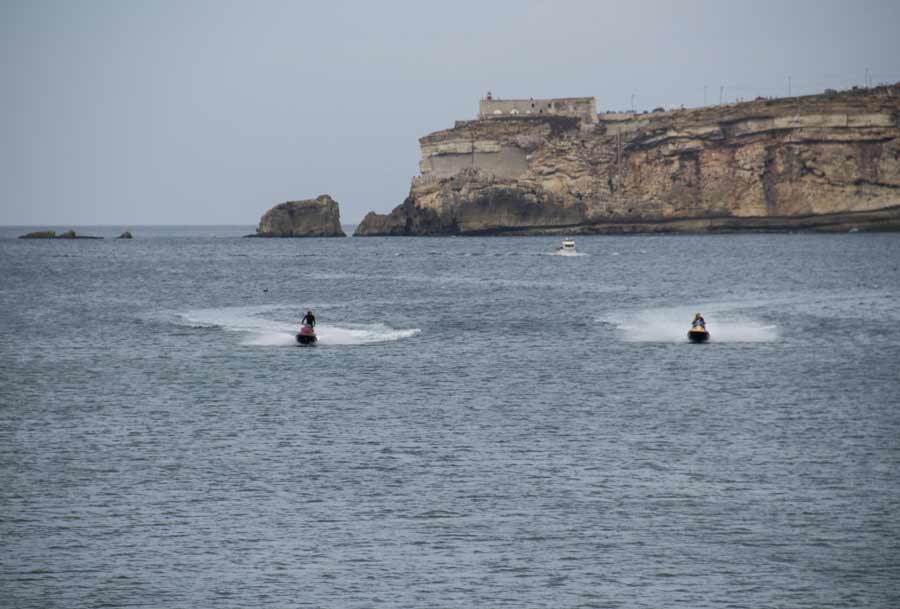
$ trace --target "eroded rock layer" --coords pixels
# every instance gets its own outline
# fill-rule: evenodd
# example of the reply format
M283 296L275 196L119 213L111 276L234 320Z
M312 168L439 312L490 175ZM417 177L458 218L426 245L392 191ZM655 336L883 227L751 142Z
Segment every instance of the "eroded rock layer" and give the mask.
M456 127L421 137L421 174L414 179L408 198L388 215L369 213L357 229L356 235L510 234L762 230L895 230L900 229L900 84L863 90L648 114L601 114L595 122L567 116L509 116L457 122Z

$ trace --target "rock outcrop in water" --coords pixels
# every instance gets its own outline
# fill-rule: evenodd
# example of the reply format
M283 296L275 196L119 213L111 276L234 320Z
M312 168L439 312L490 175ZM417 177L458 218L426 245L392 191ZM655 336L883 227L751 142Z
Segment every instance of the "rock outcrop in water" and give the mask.
M339 204L327 194L313 199L286 202L275 206L269 210L262 216L256 233L257 237L345 237L340 222Z
M483 100L480 118L421 138L421 175L415 178L407 200L387 215L369 213L357 229L356 235L387 235L597 233L759 230L900 230L900 88L900 84L869 89L649 114L585 114L584 99L570 100Z
M32 232L19 236L19 239L52 239L57 238L56 232L52 230L48 230L46 231L36 231Z
M102 239L104 238L99 236L81 235L77 234L74 230L70 230L58 235L54 230L47 230L45 231L37 231L25 234L20 236L19 239Z

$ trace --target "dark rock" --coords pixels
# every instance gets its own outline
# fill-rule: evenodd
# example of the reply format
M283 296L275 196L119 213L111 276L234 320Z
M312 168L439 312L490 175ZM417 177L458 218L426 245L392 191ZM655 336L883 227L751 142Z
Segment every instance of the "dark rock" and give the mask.
M25 234L20 236L19 239L52 239L57 237L56 231L48 230L46 231L37 231Z
M414 236L455 234L459 232L457 227L451 222L444 221L434 210L422 208L416 204L413 198L409 197L403 203L388 214L377 214L373 212L369 212L355 230L354 236Z
M339 204L328 195L321 195L315 199L285 202L275 206L269 210L262 216L255 236L260 237L342 237L346 236L340 224Z
M103 237L86 235L81 235L77 234L74 230L69 230L62 234L57 236L56 238L61 239L103 239Z
M83 235L78 235L73 229L57 235L56 231L48 230L46 231L37 231L20 236L21 239L103 239L103 237Z
M412 194L405 202L384 216L370 211L357 228L353 236L404 236L501 234L507 232L542 233L551 232L555 227L565 228L585 223L584 206L577 202L565 206L556 198L542 191L500 186L487 186L467 197L447 195L447 204L439 215L436 210L419 205Z

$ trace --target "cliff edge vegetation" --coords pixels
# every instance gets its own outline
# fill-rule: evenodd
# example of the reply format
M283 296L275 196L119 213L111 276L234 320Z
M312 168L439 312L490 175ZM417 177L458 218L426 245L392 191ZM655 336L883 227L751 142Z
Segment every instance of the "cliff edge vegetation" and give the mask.
M388 214L367 214L355 235L389 235L603 233L758 230L900 230L900 84L882 87L665 112L585 115L582 99L483 101L479 118L422 137L420 170L405 201Z

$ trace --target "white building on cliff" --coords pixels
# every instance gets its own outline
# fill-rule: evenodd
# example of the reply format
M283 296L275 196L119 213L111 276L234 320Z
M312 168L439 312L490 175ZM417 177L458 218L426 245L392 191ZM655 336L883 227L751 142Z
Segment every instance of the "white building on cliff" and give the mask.
M594 123L598 121L596 109L596 101L594 97L557 98L549 99L511 99L507 100L495 99L489 94L479 102L479 119L510 117L545 116L564 116L575 117L586 123Z

